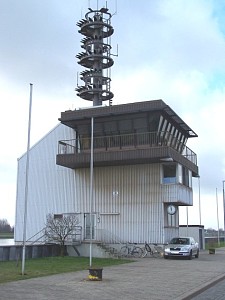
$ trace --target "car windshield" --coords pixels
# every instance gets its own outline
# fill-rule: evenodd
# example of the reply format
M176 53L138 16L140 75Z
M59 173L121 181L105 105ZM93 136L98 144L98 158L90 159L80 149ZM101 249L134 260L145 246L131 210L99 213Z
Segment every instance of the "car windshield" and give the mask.
M170 244L180 244L185 245L190 244L190 239L188 238L173 238L170 242Z

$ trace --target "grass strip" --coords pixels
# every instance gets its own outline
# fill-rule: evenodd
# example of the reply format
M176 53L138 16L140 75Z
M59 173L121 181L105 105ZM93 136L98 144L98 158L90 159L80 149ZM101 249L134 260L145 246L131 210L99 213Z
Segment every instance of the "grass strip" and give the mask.
M26 260L25 267L25 274L21 276L21 268L22 270L21 262L11 261L0 262L0 283L3 283L20 280L51 275L70 272L74 272L83 270L87 270L89 267L89 258L85 257L72 257L67 256L63 257L51 257L31 259ZM92 266L96 268L102 268L106 266L110 266L122 264L131 262L130 260L124 259L114 259L106 258L108 259L100 258L93 258L92 262Z
M14 238L14 234L12 233L0 233L0 239L13 239Z

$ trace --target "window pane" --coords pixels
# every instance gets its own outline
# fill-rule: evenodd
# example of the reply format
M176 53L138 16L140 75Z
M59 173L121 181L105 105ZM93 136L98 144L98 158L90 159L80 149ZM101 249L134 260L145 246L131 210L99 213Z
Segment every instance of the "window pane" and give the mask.
M184 166L183 169L183 175L182 173L183 179L183 183L184 185L189 186L189 177L188 168L187 170Z
M170 164L166 165L163 165L163 183L176 183L176 165L174 164Z

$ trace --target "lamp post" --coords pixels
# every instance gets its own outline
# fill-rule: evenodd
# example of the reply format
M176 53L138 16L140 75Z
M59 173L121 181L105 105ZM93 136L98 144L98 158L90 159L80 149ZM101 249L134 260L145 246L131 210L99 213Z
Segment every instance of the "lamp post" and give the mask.
M223 203L224 217L224 242L225 240L225 189L224 188L225 180L222 181L223 187Z
M28 190L29 172L29 168L30 148L30 138L31 126L31 122L32 102L32 97L33 85L34 84L30 83L30 94L29 109L28 128L28 132L27 149L26 168L25 188L25 193L24 210L24 214L23 233L23 239L22 258L22 270L21 272L23 276L25 273L25 263L26 243L27 216L28 196Z
M200 176L198 176L198 185L199 199L199 220L200 224L198 225L201 225L201 196L200 181Z
M220 246L220 241L219 226L219 211L218 204L218 200L217 187L216 190L216 198L217 212L217 223L218 237L218 246Z
M187 236L189 235L188 230L189 223L188 214L188 206L186 206L186 212L187 224L187 228L186 226L187 234L186 232Z
M92 249L93 231L93 222L92 218L93 214L93 141L94 123L94 119L95 118L91 117L91 149L90 166L90 202L90 238L90 255L89 259L90 259L89 263L90 269L92 266Z

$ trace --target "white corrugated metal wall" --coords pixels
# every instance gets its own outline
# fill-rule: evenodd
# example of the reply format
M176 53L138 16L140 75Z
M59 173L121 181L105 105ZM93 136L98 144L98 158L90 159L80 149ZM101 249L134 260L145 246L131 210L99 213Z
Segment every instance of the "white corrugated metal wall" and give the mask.
M94 168L94 185L93 210L100 219L96 226L96 230L104 230L118 237L121 241L142 242L146 241L157 242L163 242L163 231L164 227L163 218L163 207L160 180L160 164L155 164L151 165L147 164L145 165L117 166L109 167ZM76 200L78 212L90 212L89 201L84 201L89 198L89 190L90 184L89 173L89 169L76 170Z
M75 173L73 170L64 168L56 165L56 158L58 143L59 139L70 139L75 138L75 132L71 129L63 125L59 124L36 144L30 149L30 164L29 171L28 194L27 217L27 239L28 239L45 227L46 215L49 213L63 213L70 212L75 210L74 197L74 185ZM15 241L23 241L24 202L25 186L26 154L18 160L17 187L16 216L15 225Z
M189 204L192 196L192 189L187 195L181 191L182 196L179 195L178 185L161 185L161 164L147 164L145 165L138 165L103 167L94 168L94 179L93 210L96 215L96 231L97 237L101 236L100 232L105 234L112 235L122 241L127 241L141 243L145 241L163 243L169 232L175 232L179 228L164 228L165 215L163 202L170 202L183 200ZM30 166L29 183L28 204L27 237L28 239L38 232L45 226L46 216L49 213L59 214L62 213L79 213L81 224L84 229L84 214L90 212L89 202L90 172L89 168L85 169L73 170L56 165L56 159L58 143L59 140L71 139L75 138L75 133L72 129L60 124L30 149ZM25 178L26 154L18 160L18 181L15 230L15 237L16 241L22 241L23 235L24 196ZM184 196L184 200L178 198Z

